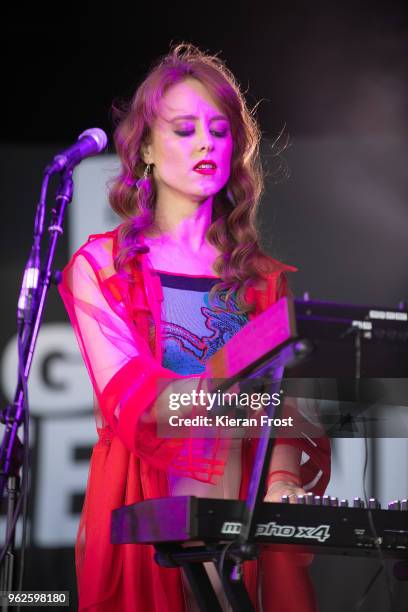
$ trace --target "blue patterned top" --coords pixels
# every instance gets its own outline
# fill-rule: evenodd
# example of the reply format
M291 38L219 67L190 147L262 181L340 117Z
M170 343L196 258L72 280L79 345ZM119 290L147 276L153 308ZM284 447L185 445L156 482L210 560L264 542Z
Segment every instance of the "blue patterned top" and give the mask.
M231 300L230 312L217 312L213 306L225 307L225 292L217 295L215 300L210 304L208 295L211 288L219 279L215 277L182 275L158 271L163 291L162 314L163 366L183 375L198 374L204 372L206 360L218 350L237 332L248 322L248 315L234 312L238 309L235 300Z

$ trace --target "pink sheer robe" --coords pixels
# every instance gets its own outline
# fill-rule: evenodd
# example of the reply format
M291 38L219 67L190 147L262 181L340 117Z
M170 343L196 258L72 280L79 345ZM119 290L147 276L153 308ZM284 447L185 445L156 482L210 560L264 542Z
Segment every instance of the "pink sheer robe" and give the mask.
M119 276L113 266L118 230L93 236L74 255L64 271L60 292L69 315L94 389L96 422L99 438L92 455L85 501L79 527L76 548L76 562L80 610L99 612L173 612L187 610L180 570L159 567L153 559L154 549L148 545L110 545L110 516L112 509L146 499L169 496L168 474L172 473L198 481L216 484L223 475L226 458L218 441L214 441L211 454L200 452L200 440L164 439L157 436L155 422L144 419L161 390L170 382L184 378L161 366L161 344L160 333L162 292L159 278L150 267L146 256L141 256L130 271L132 283ZM260 577L272 594L264 599L264 610L310 612L316 609L314 595L304 562L304 555L278 553L266 547L261 556L260 569L255 561L244 564L245 583L255 604L257 581ZM278 439L277 443L293 444L306 453L310 459L301 467L302 483L321 495L327 485L330 469L330 453L328 439L318 437L313 445L303 439ZM285 272L294 269L276 262L276 272L268 276L266 290L249 289L248 298L255 301L256 309L252 316L256 316L286 292ZM241 455L241 479L238 497L245 498L257 440L243 440ZM267 598L273 597L273 608Z

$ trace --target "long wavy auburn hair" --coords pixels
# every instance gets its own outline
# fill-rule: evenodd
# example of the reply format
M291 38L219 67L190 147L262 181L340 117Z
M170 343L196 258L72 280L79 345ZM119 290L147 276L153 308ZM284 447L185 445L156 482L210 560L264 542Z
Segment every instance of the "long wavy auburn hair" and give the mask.
M218 291L225 294L225 308L229 307L232 294L236 294L238 308L242 312L250 312L254 305L246 303L245 294L248 287L257 283L271 270L271 259L262 253L256 223L256 214L263 187L263 176L259 153L260 131L253 115L248 109L242 93L233 75L219 58L206 54L191 44L181 44L176 46L154 66L137 90L129 103L113 109L116 126L114 134L115 146L121 162L121 172L110 183L109 200L111 206L124 220L118 231L118 250L114 265L117 272L126 275L126 267L141 253L146 251L148 247L142 245L140 235L154 225L156 191L152 175L137 186L137 180L143 177L146 167L141 152L143 144L148 142L153 123L158 114L158 108L163 95L171 86L188 78L194 78L202 83L230 121L233 144L230 175L227 185L214 196L212 222L207 233L207 240L221 252L213 267L221 280L212 289L210 295L211 300Z

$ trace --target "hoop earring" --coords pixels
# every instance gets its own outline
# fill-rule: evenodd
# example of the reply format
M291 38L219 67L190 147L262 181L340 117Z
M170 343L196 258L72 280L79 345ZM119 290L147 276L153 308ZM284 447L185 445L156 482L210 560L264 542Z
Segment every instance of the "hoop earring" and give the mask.
M144 172L143 177L142 177L136 181L136 186L139 190L142 186L148 187L147 186L149 182L149 178L152 174L152 172L151 168L152 164L148 163L145 168Z

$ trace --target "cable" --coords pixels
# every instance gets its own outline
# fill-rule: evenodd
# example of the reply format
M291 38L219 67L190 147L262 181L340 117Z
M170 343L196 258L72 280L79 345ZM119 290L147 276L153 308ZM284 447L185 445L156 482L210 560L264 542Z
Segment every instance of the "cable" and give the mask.
M377 550L380 563L380 567L373 578L368 585L359 602L360 608L369 591L382 570L384 570L390 604L391 611L394 606L394 598L390 578L386 568L380 542L374 523L372 512L368 502L368 497L366 489L366 478L367 474L369 453L368 448L368 439L366 419L362 416L364 441L364 449L365 455L363 473L363 488L364 500L367 511L368 522L371 533L374 539L374 544ZM361 330L355 327L355 391L356 401L360 404L360 391L361 369L362 348L361 335Z
M24 370L24 346L23 337L26 330L24 322L18 316L17 331L18 369L18 379L21 383L23 408L24 412L23 431L23 450L22 481L20 494L16 504L12 520L2 549L0 553L0 566L2 563L14 534L20 513L22 510L22 537L21 546L20 567L18 585L18 590L22 590L22 585L24 572L25 549L27 529L28 491L29 483L29 405L27 381ZM44 226L47 194L50 175L46 172L43 177L41 188L40 198L37 206L34 224L34 245L39 245L44 232ZM31 315L26 323L29 331L31 323Z
M383 569L389 597L390 607L391 611L394 607L394 597L390 577L386 567L379 538L375 526L371 508L369 508L368 497L366 487L366 478L367 474L369 453L368 449L367 428L366 420L363 416L364 449L365 453L363 473L363 489L364 499L367 511L368 521L371 532L374 539L374 544L377 551L380 564L380 567L372 580L369 584L360 601L363 602L372 586Z
M0 565L2 563L10 543L13 532L15 529L18 518L21 510L21 506L23 501L23 496L21 493L17 502L16 507L10 529L5 541L3 548L0 554Z
M20 566L18 584L17 590L22 591L24 573L25 553L27 529L28 499L29 477L29 405L27 381L23 369L24 359L22 341L20 334L18 334L19 369L19 373L23 390L24 429L23 438L23 453L22 486L23 503L22 506L22 534L21 543Z
M13 518L0 558L0 564L6 553L13 536L21 510L22 510L22 532L20 556L20 564L17 590L22 591L24 571L25 552L27 527L28 489L29 461L29 411L27 382L24 371L24 355L23 338L24 326L19 324L17 337L18 359L18 376L20 380L22 389L22 399L24 415L23 430L23 450L22 483L19 498L14 513ZM17 612L20 612L20 606L17 606Z
M353 612L358 612L361 608L364 603L369 592L377 579L385 567L381 566L380 566L376 571L374 575L370 580L360 599L357 603L353 609Z
M221 580L222 580L223 572L223 568L225 560L225 557L229 547L233 544L236 543L236 540L232 540L226 544L222 550L218 564L218 569L221 576Z

